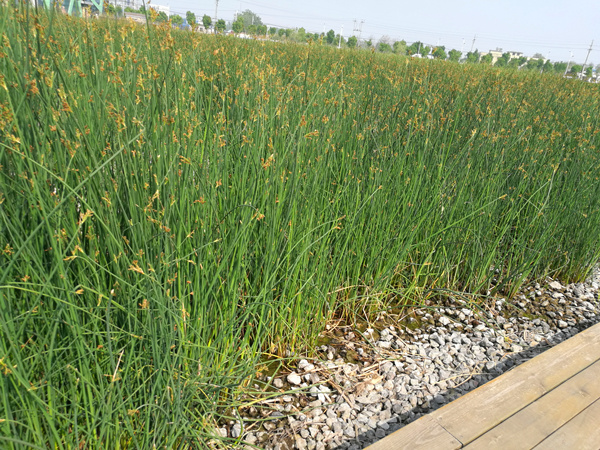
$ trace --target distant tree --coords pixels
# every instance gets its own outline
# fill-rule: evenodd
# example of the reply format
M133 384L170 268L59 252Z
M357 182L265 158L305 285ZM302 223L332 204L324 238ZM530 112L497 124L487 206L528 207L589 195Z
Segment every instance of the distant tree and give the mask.
M286 37L290 37L293 31L292 29L288 28L286 29L285 30L285 35Z
M477 49L474 51L468 52L466 57L467 63L476 63L479 61L480 55L480 54Z
M390 47L391 48L393 42L389 35L384 35L379 39L377 47L378 45L378 48L380 44L388 44Z
M519 58L511 58L507 66L508 67L514 69L518 69L519 67Z
M262 19L258 15L251 11L252 10L247 9L241 13L238 17L242 17L244 25L244 31L249 31L249 27L253 25L257 27L260 25L263 25Z
M518 58L518 65L519 67L526 63L528 60L528 58L524 56Z
M219 33L223 33L226 29L226 24L225 20L221 19L219 19L216 23L215 27L216 29Z
M210 16L206 14L204 14L202 18L202 23L205 29L206 30L207 30L211 27L212 23L212 20Z
M491 65L493 60L493 56L489 53L481 57L480 62L481 63L487 65Z
M446 51L444 46L438 46L433 50L432 55L435 57L433 58L445 60L447 57Z
M503 53L501 57L496 61L495 66L500 67L504 67L508 66L508 64L511 58L510 55L510 53L506 52L504 53Z
M527 69L530 70L540 71L543 67L544 63L543 59L534 59L532 58L527 61L526 66Z
M355 48L357 45L357 38L354 36L352 36L348 38L347 42L347 46L350 48Z
M407 53L407 45L406 41L403 40L394 42L393 47L393 51L395 54L402 55L406 55Z
M258 26L256 25L249 25L246 30L248 34L255 35L257 34L257 30Z
M408 55L423 54L421 53L423 46L423 44L419 41L417 41L408 46L407 51Z
M168 22L168 19L169 21L167 14L163 11L159 11L156 20L157 23L161 23Z
M134 8L130 7L126 7L125 10L125 12L129 12L132 13L137 12Z
M461 52L455 49L451 49L448 54L449 58L450 61L457 62L459 61L462 54Z
M420 53L422 56L426 56L430 54L431 48L431 47L424 45L421 48Z
M561 75L564 74L567 69L567 63L563 62L555 62L553 66L553 71Z
M577 64L575 64L570 68L569 73L573 74L577 74L581 73L582 69L582 66Z
M280 28L277 33L279 37L283 37L285 33L286 30L282 28Z
M277 29L273 27L270 27L268 31L269 35L274 36L277 34Z
M302 27L297 30L295 38L298 42L306 42L307 39L306 30Z
M263 36L267 34L267 26L263 24L264 25L261 25L257 26L257 32L259 35L263 35Z
M591 77L593 73L593 66L591 65L585 69L585 74L587 77Z
M370 40L365 40L365 44L370 48L372 45L372 40L368 39Z
M392 48L390 44L384 42L380 42L378 45L378 51L379 51L383 53L390 53L392 52Z
M335 40L335 31L331 29L327 32L326 37L326 42L329 44L333 44Z
M532 57L532 59L543 59L541 60L545 59L543 55L544 54L539 53L535 53Z
M232 30L235 32L233 33L240 33L243 31L244 27L243 19L240 17L239 17L233 22L232 26Z
M190 11L187 11L186 14L186 20L189 25L195 30L195 29L197 25L196 17L194 13Z
M545 73L550 73L554 71L553 64L548 60L546 60L541 70Z
M180 26L183 24L183 19L180 15L174 14L175 15L171 15L170 18L171 23L175 25Z

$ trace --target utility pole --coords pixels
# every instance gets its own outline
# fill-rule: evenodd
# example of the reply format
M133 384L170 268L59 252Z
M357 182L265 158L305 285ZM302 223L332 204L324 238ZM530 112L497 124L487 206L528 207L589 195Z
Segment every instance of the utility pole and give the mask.
M566 76L568 72L569 67L571 60L573 57L573 52L571 51L570 53L571 59L569 60L563 76L566 77Z
M590 54L592 50L593 44L594 41L592 40L590 47L586 56L585 62L584 62L580 76L582 79L583 77L584 71Z
M354 32L358 32L358 47L360 47L361 34L362 30L362 25L364 22L364 20L361 20L359 25L357 27L357 21L355 18L354 23L353 33Z
M217 23L218 11L218 6L219 0L215 0L215 14L214 23L213 28L214 26L214 34L218 33L217 32L217 28L216 27Z
M476 40L476 36L475 34L472 42L471 51L472 54L474 46Z
M338 49L341 49L341 42L343 31L343 24L341 27L340 36L338 44Z

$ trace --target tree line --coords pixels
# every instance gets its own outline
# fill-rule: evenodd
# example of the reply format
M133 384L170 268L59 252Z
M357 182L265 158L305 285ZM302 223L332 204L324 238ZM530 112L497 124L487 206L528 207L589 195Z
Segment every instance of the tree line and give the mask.
M200 24L207 30L212 29L219 33L223 33L228 30L238 34L244 33L251 36L261 36L276 40L286 40L300 43L315 42L324 45L337 46L354 49L361 48L379 52L404 56L421 57L473 64L480 64L517 69L524 69L548 73L567 74L580 74L583 68L581 65L562 62L552 62L546 59L539 53L530 58L523 56L513 57L510 52L504 52L496 61L490 53L481 53L477 50L464 53L455 49L446 50L445 45L430 46L419 41L408 44L405 40L393 41L385 35L376 44L370 39L360 40L354 35L346 39L331 29L326 33L311 33L302 27L297 29L268 27L257 14L248 9L236 15L233 21L228 23L223 19L219 19L213 27L213 19L205 13L199 21L194 12L186 11L185 19L177 14L168 16L163 12L153 12L156 17L154 21L159 23L170 21L172 25L182 28L186 26L195 31L199 28ZM109 4L107 9L108 13L121 14L120 7L116 8ZM125 12L145 13L144 5L139 9L125 8ZM592 65L586 67L584 72L588 77L592 75Z

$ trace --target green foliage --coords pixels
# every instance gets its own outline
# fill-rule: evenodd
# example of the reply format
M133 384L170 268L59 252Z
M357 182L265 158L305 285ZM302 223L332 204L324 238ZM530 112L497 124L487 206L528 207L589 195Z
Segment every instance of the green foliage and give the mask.
M332 44L334 43L335 39L335 31L331 29L327 32L326 37L326 42L331 45Z
M565 73L568 67L568 63L562 62L555 62L553 65L554 72L561 75Z
M196 17L194 13L190 11L187 11L186 14L186 22L194 29L197 23Z
M527 61L526 65L526 69L531 70L541 71L544 65L544 60L542 59L534 59L532 58Z
M572 65L569 71L569 73L576 75L581 73L583 67L581 65L575 64L573 65Z
M480 54L477 49L474 51L468 52L466 56L466 62L471 64L478 63L480 58Z
M423 56L424 56L428 55L431 49L420 41L416 41L407 48L407 51L408 55L414 55L419 54Z
M240 17L239 17L233 22L232 26L232 30L236 33L241 33L244 29L244 23L242 18Z
M447 57L446 51L444 46L438 46L433 50L432 55L435 57L433 58L445 60Z
M392 52L392 48L390 44L384 42L380 42L378 45L378 51L379 51L383 53L390 53Z
M480 58L480 63L486 65L491 65L493 60L493 56L489 53L487 53Z
M511 59L510 52L506 52L502 54L502 56L496 61L495 66L498 67L506 67L508 66Z
M202 23L205 30L209 30L212 24L212 19L209 15L205 14L204 14L202 18Z
M394 42L393 47L393 51L395 54L402 55L406 55L407 53L407 45L406 41L403 40Z
M462 54L461 52L455 49L451 49L453 50L450 50L448 55L449 61L457 62L459 61Z
M257 27L257 34L265 36L267 33L267 26L265 25L260 25L258 26Z
M170 16L171 23L175 25L180 26L183 24L183 18L179 15L175 14Z
M168 22L169 19L167 15L164 11L159 11L157 17L156 22L159 23L163 23Z
M350 48L356 48L357 44L357 40L356 36L352 36L348 38L347 42L347 46Z
M253 28L255 31L259 25L263 25L262 19L258 15L251 11L252 10L247 9L238 15L238 20L240 17L244 24L244 31L251 33L250 28L251 26L255 26Z
M216 23L215 27L216 29L219 33L223 33L226 29L226 23L224 19L219 19Z
M294 40L301 43L306 42L307 38L307 35L305 29L301 27L301 28L298 29L296 33L294 33Z
M76 19L12 4L0 6L4 37L0 70L6 89L0 89L0 349L2 416L0 435L4 448L90 448L209 448L217 420L231 421L263 352L310 349L329 318L353 320L421 302L433 308L444 289L469 291L484 297L490 289L508 298L525 278L581 280L600 257L600 133L600 99L596 86L530 72L412 60L372 52L342 51L319 45L283 45L180 32L166 26L141 27L129 21ZM219 438L224 449L238 444Z

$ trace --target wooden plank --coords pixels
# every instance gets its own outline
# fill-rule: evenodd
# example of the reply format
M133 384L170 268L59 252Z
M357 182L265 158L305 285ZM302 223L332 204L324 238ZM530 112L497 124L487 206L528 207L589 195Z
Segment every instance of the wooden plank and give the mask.
M539 399L495 427L464 448L471 450L486 449L531 449L568 422L600 397L600 360L566 381Z
M587 408L562 427L548 437L534 448L539 450L574 449L581 450L597 450L600 446L600 400L599 399Z
M408 449L412 450L419 449L456 450L462 447L461 443L457 440L435 421L429 415L425 415L403 428L391 434L385 438L367 447L367 450L395 450Z
M530 360L438 410L431 413L432 418L463 444L468 444L492 428L528 405L566 380L600 359L600 324L597 324Z

